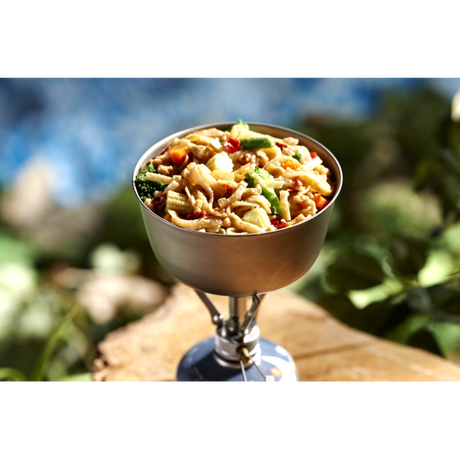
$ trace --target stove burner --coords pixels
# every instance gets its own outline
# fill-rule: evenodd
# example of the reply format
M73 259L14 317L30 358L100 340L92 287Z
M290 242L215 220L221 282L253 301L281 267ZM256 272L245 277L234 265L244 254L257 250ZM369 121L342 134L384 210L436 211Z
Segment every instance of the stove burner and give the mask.
M284 381L298 381L298 376L293 359L285 349L267 340L260 337L260 331L255 318L263 296L252 295L253 302L250 309L246 311L246 297L229 297L229 319L225 322L223 317L206 293L196 291L210 312L213 323L218 326L215 337L204 340L191 349L182 359L178 368L177 381L263 381L267 382Z

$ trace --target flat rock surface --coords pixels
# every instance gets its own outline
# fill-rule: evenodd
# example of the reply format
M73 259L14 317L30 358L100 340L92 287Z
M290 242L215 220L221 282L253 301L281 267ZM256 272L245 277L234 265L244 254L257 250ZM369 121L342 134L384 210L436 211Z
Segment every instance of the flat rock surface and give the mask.
M286 348L295 360L301 381L460 381L460 366L425 351L393 343L350 328L337 320L320 307L286 289L267 294L259 308L258 321L262 336ZM98 345L99 356L95 360L93 366L93 380L98 381L175 381L176 370L182 356L196 343L215 334L215 327L211 322L209 312L193 290L182 285L176 285L164 304L153 313L110 334ZM223 315L228 316L228 297L210 296Z

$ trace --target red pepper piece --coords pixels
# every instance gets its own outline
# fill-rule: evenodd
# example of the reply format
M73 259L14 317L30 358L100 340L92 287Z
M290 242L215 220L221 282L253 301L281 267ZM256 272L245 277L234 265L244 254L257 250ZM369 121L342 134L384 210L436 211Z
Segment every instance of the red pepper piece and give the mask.
M235 191L237 189L228 184L224 184L226 183L222 184L221 184L225 189L226 191L223 197L225 198L229 198Z
M240 148L241 142L235 139L228 137L230 138L227 138L223 146L224 150L228 152L229 153L233 153L237 152Z
M287 145L280 142L276 142L275 144L280 148L284 148L282 147L286 148L288 147Z
M319 155L315 152L310 152L310 155L312 159L317 157Z
M198 211L192 214L188 215L186 219L189 220L199 219L204 217L206 216L206 212L204 211Z
M280 218L275 218L270 221L273 226L275 226L276 229L279 229L287 227L287 223Z
M165 153L170 149L171 149L171 145L170 145L164 149L160 154L159 156L164 154Z
M299 187L302 186L302 182L298 179L296 178L291 179L293 180L294 184L295 185Z

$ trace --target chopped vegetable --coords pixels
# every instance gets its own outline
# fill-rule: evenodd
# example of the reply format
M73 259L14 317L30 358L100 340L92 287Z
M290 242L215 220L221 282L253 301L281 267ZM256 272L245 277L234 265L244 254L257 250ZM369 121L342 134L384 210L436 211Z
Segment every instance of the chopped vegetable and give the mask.
M182 164L185 159L187 155L187 151L186 147L180 146L175 146L170 149L170 155L172 160L174 164Z
M275 193L273 188L269 187L262 187L262 195L269 201L272 206L273 212L273 214L280 216L282 215L282 212L278 196Z
M293 159L294 157L297 161L301 162L303 157L301 153L297 153L293 155Z
M236 187L233 185L226 183L222 183L221 185L226 189L226 193L224 194L224 198L228 198L236 191Z
M252 188L255 186L255 182L259 179L266 180L274 180L273 176L264 169L262 168L256 167L252 173L246 175L245 179L248 183L248 186ZM272 187L266 187L262 186L262 194L270 203L272 205L273 213L280 216L282 215L281 210L279 199Z
M135 181L135 185L140 197L142 201L153 198L156 191L163 191L166 187L168 185L157 181L152 181L147 179L147 174L157 173L153 165L149 164L144 169L140 170L138 175Z
M166 147L159 155L160 156L164 154L173 147L170 145Z
M134 185L145 206L174 225L202 232L229 234L262 233L290 227L312 217L330 204L328 212L332 210L332 197L336 187L333 174L323 163L322 158L294 137L273 137L268 130L253 129L241 120L230 127L224 124L220 129L216 127L202 129L188 134L181 138L175 137L169 145L161 144L162 153L146 162L135 178Z
M224 171L217 169L213 171L212 172L212 177L217 180L234 181L234 174L229 172Z
M249 125L245 123L240 119L239 119L236 124L236 125L240 125L244 128L248 130L249 130Z
M285 183L284 180L277 180L273 179L271 180L259 179L255 181L256 186L258 183L262 187L271 187L275 189L279 189L283 187Z
M233 171L233 163L231 159L225 151L221 153L217 154L210 158L206 165L211 171L219 170L230 173Z
M299 168L300 167L300 163L296 161L297 162L292 161L288 161L282 164L282 165L284 169L290 168L293 170L295 170Z
M229 137L226 140L223 144L223 149L229 153L233 153L237 152L240 148L240 141L237 140Z
M262 136L260 137L255 137L251 138L241 139L241 147L245 149L261 149L273 147L275 145L273 141L273 140L267 137Z
M302 183L299 179L295 178L292 179L292 180L295 186L298 187L302 187L303 184Z
M147 164L145 168L140 170L139 172L136 180L145 181L147 172L154 173L156 173L156 170L154 166L153 165L149 163L150 164Z
M326 207L330 202L330 201L319 194L314 194L314 199L316 206L317 210L320 211Z
M158 194L151 199L149 199L145 200L145 204L148 208L157 213L163 211L165 207L166 203L166 193L161 193L163 194Z
M191 214L189 214L186 219L189 220L193 220L202 218L206 216L206 212L204 211L198 211Z
M184 214L189 213L192 209L188 199L187 195L181 194L170 190L167 194L166 201L166 211L172 210L180 214Z
M261 228L265 228L270 225L270 221L266 212L264 209L257 207L259 208L254 208L244 214L242 220L257 226Z
M253 172L250 173L245 176L245 181L248 183L248 187L253 188L255 185L255 181L260 180L258 179L268 180L272 180L274 179L272 175L266 170L262 168L258 167L256 167Z
M286 222L283 219L279 218L275 218L270 221L270 223L277 229L279 229L284 228L288 226Z

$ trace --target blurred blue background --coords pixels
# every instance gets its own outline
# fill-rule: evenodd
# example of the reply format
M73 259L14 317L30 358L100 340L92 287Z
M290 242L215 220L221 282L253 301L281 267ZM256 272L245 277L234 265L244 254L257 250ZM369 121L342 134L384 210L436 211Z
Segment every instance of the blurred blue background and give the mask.
M184 79L169 79L20 79L0 80L0 185L6 188L11 185L20 169L31 159L40 159L48 167L52 177L52 197L60 206L78 206L85 202L103 199L129 180L136 160L148 147L168 134L193 126L212 122L242 119L294 127L299 121L313 114L337 118L363 118L371 116L386 93L391 89L410 92L422 87L430 87L451 98L460 87L460 79Z
M154 258L131 186L132 171L139 157L154 143L179 130L207 123L237 121L271 123L304 132L323 143L337 156L344 173L344 187L335 205L327 237L319 257L312 269L289 288L313 301L350 326L387 339L418 347L460 363L460 100L456 117L452 115L453 98L460 89L460 79L209 79L167 79L0 79L0 380L88 380L99 342L110 332L155 310L164 300L174 282Z

